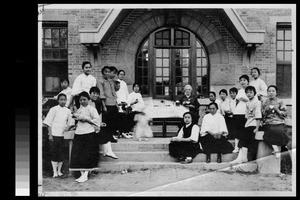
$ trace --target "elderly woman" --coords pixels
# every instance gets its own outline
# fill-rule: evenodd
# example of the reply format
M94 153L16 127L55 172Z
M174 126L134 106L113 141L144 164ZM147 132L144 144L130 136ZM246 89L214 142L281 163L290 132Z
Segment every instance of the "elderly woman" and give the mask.
M199 114L199 109L200 105L197 99L193 94L192 96L192 86L190 85L186 85L184 88L184 94L180 99L180 104L184 106L189 109L193 116L193 124L198 124Z
M224 154L231 153L233 149L233 147L229 141L228 142L227 137L228 133L224 117L219 113L217 112L218 108L218 107L217 103L213 102L208 105L209 111L211 113L209 113L204 116L200 132L200 142L204 151L204 152L207 156L206 158L206 162L209 163L211 158L211 156L210 158L211 153L217 153L217 162L220 163L222 162L221 158L221 154Z

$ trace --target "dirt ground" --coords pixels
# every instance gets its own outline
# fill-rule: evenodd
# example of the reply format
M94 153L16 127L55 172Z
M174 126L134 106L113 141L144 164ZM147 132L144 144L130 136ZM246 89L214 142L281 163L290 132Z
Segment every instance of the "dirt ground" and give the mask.
M203 177L204 181L197 182L197 190L200 191L267 191L292 191L292 175L288 174L272 175L252 173L224 172L220 172L200 171L188 169L152 169L154 170L135 171L122 174L120 172L91 174L88 181L81 183L77 183L74 176L70 176L64 179L58 178L44 177L41 192L44 195L51 195L51 192L115 192L117 194L121 191L132 193L156 189L159 191L159 188L170 184L178 182L177 187L184 189L187 188L193 189L192 182L188 183L189 179L193 179L194 182L198 180L192 177ZM172 187L166 187L160 190L171 191ZM173 189L177 190L175 185ZM231 184L227 184L229 180Z

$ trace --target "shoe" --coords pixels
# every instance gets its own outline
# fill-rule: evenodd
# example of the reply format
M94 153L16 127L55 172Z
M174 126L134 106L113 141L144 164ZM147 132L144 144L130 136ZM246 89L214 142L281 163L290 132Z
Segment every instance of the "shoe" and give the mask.
M106 154L103 156L109 157L114 159L118 159L118 157L117 156L113 154L111 155Z
M59 173L58 172L58 177L60 177L64 175L65 174Z
M81 177L75 180L75 181L80 183L84 182L88 180L88 178L86 177L81 176Z
M233 153L238 153L239 152L239 148L235 148L232 152Z
M210 163L211 159L210 154L207 154L206 159L206 163Z
M53 178L55 178L59 177L56 173L55 175L54 173Z

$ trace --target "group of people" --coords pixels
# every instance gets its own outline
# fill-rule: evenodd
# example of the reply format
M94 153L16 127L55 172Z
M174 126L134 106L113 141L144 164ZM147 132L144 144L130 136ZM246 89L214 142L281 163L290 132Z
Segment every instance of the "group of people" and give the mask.
M103 155L115 159L119 159L112 149L111 142L117 142L119 137L134 138L141 141L153 136L151 129L148 124L148 120L143 111L145 107L138 82L133 84L133 91L129 94L127 85L124 80L125 70L118 70L113 66L104 66L101 71L102 75L97 81L91 74L92 64L86 61L82 63L83 73L74 79L73 88L69 87L69 80L65 78L61 79L61 85L62 91L53 99L57 99L58 104L50 109L43 123L48 129L49 139L52 144L51 152L52 152L51 162L53 170L53 177L62 176L63 152L64 132L74 131L73 145L71 153L70 171L80 171L81 176L74 181L83 182L88 181L88 174L98 168L99 156L99 144L103 145ZM198 126L199 112L200 105L197 98L192 95L192 86L186 85L184 89L184 94L179 102L190 110L183 115L184 124L180 129L177 137L173 137L169 146L170 155L186 163L190 163L198 153L203 152L207 155L206 162L210 162L210 153L218 153L217 161L221 163L221 154L239 152L238 157L233 163L239 163L247 161L247 151L255 142L255 133L259 130L262 121L265 133L264 140L273 147L276 156L280 155L279 146L286 145L288 139L284 132L284 120L286 116L286 108L282 100L277 98L277 87L271 84L267 89L265 84L259 77L259 69L253 67L252 74L254 81L248 87L249 79L248 75L242 75L239 79L242 89L232 88L229 91L231 99L227 99L228 93L224 88L219 93L221 100L216 99L216 94L210 91L210 98L211 102L208 106L209 113L203 117L201 128ZM228 140L228 134L235 138L235 148ZM139 126L135 125L137 121Z
M260 78L260 70L256 67L250 70L253 80L249 83L249 76L245 74L239 77L240 89L234 87L229 89L230 98L228 98L228 93L226 89L221 89L219 92L220 99L216 99L216 93L212 91L209 94L210 103L208 106L208 113L202 118L201 129L198 125L199 111L199 104L197 100L191 93L192 89L190 85L185 87L185 93L180 102L191 111L183 114L184 125L180 130L177 136L172 138L169 147L170 155L176 158L183 163L190 163L197 154L202 152L206 154L206 162L209 163L211 159L211 153L217 153L217 163L222 162L221 155L233 152L238 154L237 158L229 163L242 163L248 161L248 151L252 155L251 159L256 159L257 143L255 136L258 131L264 131L263 139L271 147L276 158L280 158L280 147L288 145L289 139L285 131L286 106L282 100L277 97L278 88L274 85L267 86L264 81ZM227 139L235 139L234 146Z
M48 128L49 139L51 143L51 151L52 153L51 162L53 170L53 177L58 177L63 175L61 171L65 153L63 151L64 134L73 130L74 132L73 144L71 154L70 171L81 171L81 176L75 180L80 183L88 180L88 173L98 168L99 156L99 144L103 145L103 155L114 159L118 159L117 155L112 151L111 142L117 142L119 137L132 138L133 129L136 133L134 137L138 140L142 140L143 138L152 137L152 133L144 117L143 110L145 106L143 99L139 91L140 89L138 82L133 84L133 92L129 94L126 82L123 79L125 75L125 70L118 70L113 66L104 66L101 71L102 77L97 80L91 73L92 64L86 61L82 63L83 73L76 77L73 84L73 88L69 87L69 81L66 77L61 79L61 85L62 91L52 99L57 100L58 104L50 109L42 124ZM145 131L139 127L135 127L135 121L137 121L149 130Z

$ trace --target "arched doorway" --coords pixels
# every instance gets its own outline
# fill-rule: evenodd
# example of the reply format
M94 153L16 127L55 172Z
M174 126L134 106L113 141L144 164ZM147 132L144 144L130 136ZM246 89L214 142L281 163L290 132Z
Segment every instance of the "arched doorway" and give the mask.
M175 100L180 98L183 93L184 86L188 84L192 85L194 94L199 96L207 96L209 92L209 64L206 51L203 45L199 39L197 39L193 33L181 28L163 28L151 33L149 37L144 40L140 47L136 58L135 81L141 84L141 91L143 96L149 96L154 98Z

